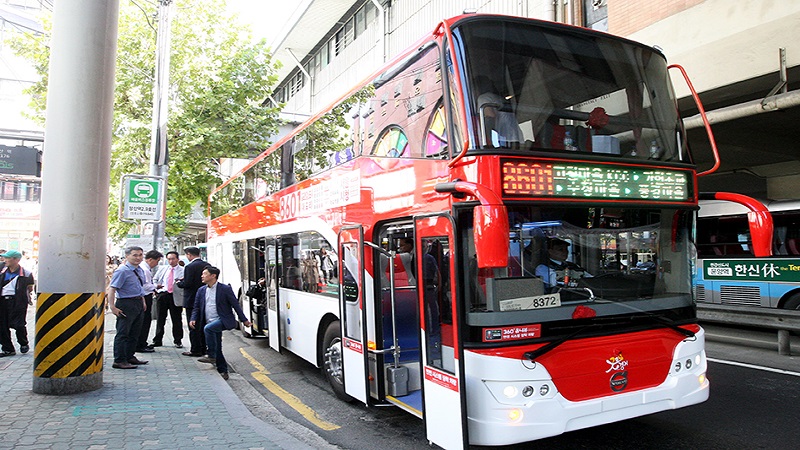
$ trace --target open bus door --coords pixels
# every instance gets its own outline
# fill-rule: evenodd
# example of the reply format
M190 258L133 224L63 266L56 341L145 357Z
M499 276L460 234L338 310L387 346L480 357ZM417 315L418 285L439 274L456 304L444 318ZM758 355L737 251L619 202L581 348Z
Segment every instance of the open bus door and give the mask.
M280 337L282 333L280 320L278 296L278 266L279 268L277 243L275 239L266 239L264 252L265 264L265 294L267 302L267 315L269 344L272 349L280 352Z
M422 375L424 416L427 440L444 448L466 448L467 442L465 388L460 355L461 351L457 328L456 311L454 273L455 268L452 218L447 214L415 217L416 269L420 303L420 326L423 374Z
M367 404L367 354L365 350L364 279L363 226L342 227L339 233L338 242L340 295L341 357L344 390L346 394L362 402Z

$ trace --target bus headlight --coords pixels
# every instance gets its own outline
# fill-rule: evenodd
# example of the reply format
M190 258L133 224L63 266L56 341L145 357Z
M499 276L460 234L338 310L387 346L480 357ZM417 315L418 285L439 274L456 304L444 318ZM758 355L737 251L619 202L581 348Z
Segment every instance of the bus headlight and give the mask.
M522 395L525 397L529 397L533 394L534 390L535 389L531 386L526 386L523 388Z
M508 418L510 422L517 422L521 421L523 417L523 413L522 410L518 409L513 409L508 411Z
M510 399L516 396L517 396L518 392L517 388L514 386L506 386L503 390L503 392L504 396Z
M681 358L673 361L672 373L677 375L680 372L684 372L697 371L704 370L703 365L704 361L702 353L696 353L696 354L685 356L679 357Z
M499 404L513 406L519 406L528 405L530 401L553 398L557 393L557 390L548 381L528 381L520 382L483 380L484 384L494 398Z

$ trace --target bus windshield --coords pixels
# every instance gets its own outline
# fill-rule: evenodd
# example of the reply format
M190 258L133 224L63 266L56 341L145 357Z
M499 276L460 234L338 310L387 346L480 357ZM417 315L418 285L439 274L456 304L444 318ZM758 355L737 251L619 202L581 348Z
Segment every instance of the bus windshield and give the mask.
M464 80L471 138L476 148L520 149L563 152L571 151L664 161L680 161L687 158L675 101L667 71L665 58L648 47L603 35L560 32L545 26L528 22L473 20L459 25L456 33L466 73Z
M462 272L467 275L467 323L477 327L469 334L478 342L486 342L485 327L503 327L534 324L541 327L543 338L569 334L570 327L586 326L587 321L598 320L618 331L613 322L618 318L621 326L653 326L655 321L631 319L654 319L680 323L693 317L692 276L690 226L693 220L691 211L678 209L635 208L522 206L509 208L510 232L510 250L508 266L500 269L478 269L471 229L467 228L462 237L466 245L463 250L466 255Z

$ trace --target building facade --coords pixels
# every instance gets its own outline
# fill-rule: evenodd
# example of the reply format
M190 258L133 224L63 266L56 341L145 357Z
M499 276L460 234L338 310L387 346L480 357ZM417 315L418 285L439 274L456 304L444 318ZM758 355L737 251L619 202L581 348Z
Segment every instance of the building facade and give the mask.
M30 99L23 91L38 80L38 75L30 64L15 55L5 40L15 33L43 34L43 28L35 16L44 8L52 11L52 1L38 0L0 0L0 249L17 250L32 258L38 257L41 178L41 155L44 135L43 128L21 113L27 109Z
M480 1L424 0L305 0L285 33L273 43L275 57L284 63L279 72L280 81L270 100L284 105L282 117L287 123L284 132L321 110L387 61L425 34L430 33L441 19L468 12L505 14L562 22L609 32L661 48L670 63L682 65L688 73L711 119L722 163L718 171L699 180L703 191L734 191L765 199L797 199L800 194L795 187L800 181L800 154L797 150L791 127L800 114L800 92L796 92L800 75L800 42L796 39L800 28L800 1L764 2L731 2L723 0L667 0L655 3L638 0L487 0ZM713 153L690 92L680 73L674 70L672 79L697 164L703 169L713 166Z

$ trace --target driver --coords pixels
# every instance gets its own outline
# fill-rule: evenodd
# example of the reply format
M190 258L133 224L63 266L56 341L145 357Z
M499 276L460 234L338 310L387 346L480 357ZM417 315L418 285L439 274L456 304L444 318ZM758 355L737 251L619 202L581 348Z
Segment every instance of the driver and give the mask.
M548 259L543 263L537 266L534 274L542 279L547 290L551 292L557 287L569 286L580 278L593 276L584 269L573 262L567 260L569 254L568 250L569 242L558 238L550 238L547 242L547 247Z

